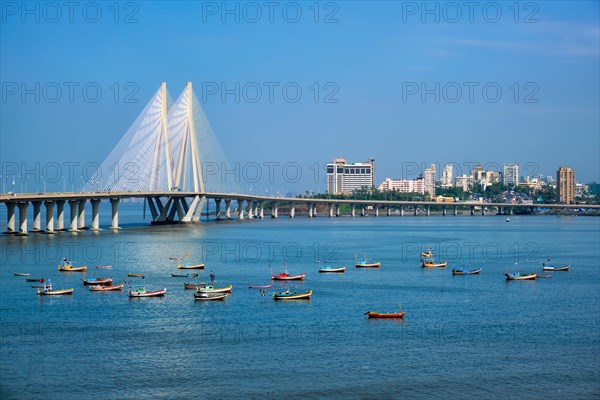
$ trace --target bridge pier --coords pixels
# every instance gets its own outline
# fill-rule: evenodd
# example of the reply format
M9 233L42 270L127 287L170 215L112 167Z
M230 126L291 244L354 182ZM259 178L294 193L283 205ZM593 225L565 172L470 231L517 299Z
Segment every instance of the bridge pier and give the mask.
M259 217L260 219L264 219L264 203L262 200L259 204Z
M81 199L80 201L79 199L79 212L77 229L84 229L85 227L85 205L86 201L85 199Z
M273 202L271 205L271 217L274 218L278 218L278 209L279 203L277 202Z
M231 218L231 200L227 199L225 201L226 210L225 208L225 218L226 220L230 220Z
M387 206L386 211L386 216L389 216L387 217L391 216L391 207L389 206Z
M216 220L220 220L221 218L221 199L215 199L215 218Z
M309 203L308 208L308 216L309 218L313 218L314 216L314 203Z
M290 218L295 218L295 203L292 202L290 208Z
M414 216L417 216L418 214L418 206L414 205L416 206L413 206L414 212Z
M356 208L355 204L352 204L351 207L351 217L355 217L356 215Z
M335 204L331 203L329 205L329 218L334 217L334 205Z
M112 198L110 199L111 205L111 214L112 218L111 223L111 229L119 229L118 223L119 221L119 217L118 208L120 200L119 198Z
M29 203L30 202L20 202L18 203L19 213L19 235L28 235L27 224L27 210Z
M44 201L44 203L46 210L46 226L45 233L49 234L53 234L54 232L54 201L50 200L46 200L48 201Z
M379 211L380 207L379 205L375 205L375 216L378 217L379 217Z
M77 213L79 201L77 200L69 200L70 210L70 226L69 231L72 232L76 232L78 231L77 226Z
M447 211L446 206L443 206L442 209L442 215L445 216L447 215Z
M474 207L475 206L470 206L470 214L473 215L475 214Z
M426 215L429 216L430 216L430 208L429 204L426 208Z
M64 208L65 200L56 200L57 213L56 226L56 230L59 231L63 231L64 229Z
M243 220L244 218L244 211L243 207L244 199L238 199L238 220Z
M402 205L400 207L400 216L404 216L405 214L405 207L406 206Z
M484 216L485 216L485 208L482 204L481 209L481 215Z
M254 218L254 201L247 200L247 204L248 210L247 215L248 213L248 219L251 220Z
M12 234L10 233L15 233L15 208L17 203L13 202L8 202L6 203L7 211L7 233Z
M33 226L32 231L35 232L40 232L41 230L41 201L32 201L33 209Z
M361 209L360 213L361 217L364 217L366 215L365 210L366 207L363 205L361 205Z
M92 230L95 231L99 230L99 205L101 200L99 199L93 199L91 200L92 210Z
M454 206L453 209L453 215L456 216L457 214L457 206Z
M339 217L340 215L340 204L335 204L335 213L336 217Z

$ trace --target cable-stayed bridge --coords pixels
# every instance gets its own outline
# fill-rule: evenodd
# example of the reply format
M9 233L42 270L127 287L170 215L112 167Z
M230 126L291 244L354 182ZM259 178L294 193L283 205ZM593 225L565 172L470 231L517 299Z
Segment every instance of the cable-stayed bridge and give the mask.
M324 206L329 217L340 216L341 205L349 205L349 216L368 215L367 208L372 209L371 215L379 216L381 211L390 216L395 208L402 217L409 209L415 214L430 215L431 207L440 206L444 216L449 208L455 216L459 209L468 209L473 216L477 209L482 214L494 212L509 213L518 208L579 208L583 206L558 204L450 203L326 199L280 198L231 193L232 188L215 182L208 188L203 180L202 163L219 163L225 160L224 154L192 89L190 82L171 106L165 82L163 83L119 142L102 163L96 174L85 184L80 192L66 193L39 193L1 194L0 201L7 206L6 233L25 235L29 232L27 213L29 205L33 206L33 232L53 233L64 230L75 232L85 228L85 207L88 201L91 205L91 230L100 229L99 205L102 200L111 201L111 228L119 228L118 211L120 200L126 198L144 198L155 224L200 222L201 212L207 200L215 200L215 219L233 219L231 201L237 202L237 219L263 219L266 209L274 219L279 216L279 208L284 205L290 218L296 217L296 206L300 204L308 217L317 217L317 205ZM70 209L69 225L65 225L65 205L68 201ZM42 230L41 215L42 203L45 207L46 223ZM16 210L19 214L19 224L16 228ZM600 206L586 206L585 208L600 209ZM222 202L226 203L222 214Z

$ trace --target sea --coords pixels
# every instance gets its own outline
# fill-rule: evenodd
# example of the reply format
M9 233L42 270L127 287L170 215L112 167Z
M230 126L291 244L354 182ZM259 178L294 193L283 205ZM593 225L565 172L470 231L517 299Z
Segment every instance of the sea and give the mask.
M492 215L343 217L331 218L324 216L237 221L204 220L199 224L151 226L140 204L121 204L119 230L109 230L109 207L102 205L101 231L63 232L52 235L33 233L25 237L1 235L0 300L0 397L4 399L193 399L198 398L285 399L431 399L446 398L469 399L583 399L600 397L600 223L599 217L514 215L509 217ZM107 276L147 290L167 289L165 297L131 299L124 292L90 292L81 279ZM208 282L211 271L215 276L215 286L233 285L233 293L224 301L194 302L193 290L184 290L184 281ZM31 278L50 280L55 288L75 288L72 296L38 296L32 283L14 273L29 273ZM273 301L273 292L287 290L314 291L309 301ZM198 278L171 277L179 263L206 263ZM63 257L88 267L86 274L58 272L57 265ZM517 271L551 275L534 281L507 281L503 273ZM431 249L436 261L447 261L447 268L420 268L420 253ZM271 282L271 274L284 271L293 274L306 273L305 282ZM405 310L404 319L367 319L366 311L388 313ZM356 269L355 262L365 259L381 262L381 269ZM344 274L319 274L318 268L324 266L347 266ZM483 269L480 275L452 276L452 268ZM571 265L569 272L542 272L542 265ZM144 273L144 278L127 277L127 273ZM272 288L251 290L250 285L268 286Z

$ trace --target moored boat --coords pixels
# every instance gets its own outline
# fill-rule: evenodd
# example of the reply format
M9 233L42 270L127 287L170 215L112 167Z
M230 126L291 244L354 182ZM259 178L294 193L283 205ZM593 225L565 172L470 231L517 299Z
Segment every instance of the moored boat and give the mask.
M170 255L169 260L175 260L179 261L184 259L183 257L175 256L171 256Z
M94 286L103 285L111 285L113 282L113 278L92 278L88 279L83 279L83 284L86 285L96 285Z
M149 297L160 297L164 296L166 292L166 288L161 290L149 291L146 290L144 286L140 288L134 289L130 288L129 291L128 295L130 298Z
M406 313L407 312L389 313L381 313L368 311L368 312L364 314L366 315L371 319L388 319L399 318L403 318Z
M444 268L447 266L447 262L446 261L439 263L437 263L433 261L424 261L421 263L421 267L423 268L427 268L434 267Z
M307 274L291 275L290 275L286 272L282 272L277 275L271 274L272 280L280 280L284 281L295 280L304 280L306 275Z
M462 269L453 269L452 272L453 275L469 275L480 274L482 269L481 268L473 270L468 270L464 269L460 268Z
M274 300L306 300L310 299L312 294L312 290L310 290L306 292L299 292L286 290L286 291L274 293L273 296Z
M271 283L268 285L249 285L249 288L254 289L265 289L270 288L274 285Z
M45 287L37 289L37 294L46 296L49 295L72 295L74 290L73 288L63 289L53 289L53 287L50 281L49 281L43 286Z
M320 268L319 269L319 273L343 273L346 271L346 267L337 267L325 266Z
M189 274L179 274L171 273L171 276L174 277L182 277L186 278L189 277Z
M359 263L356 259L356 254L355 255L355 260L356 260L355 267L358 268L380 268L381 264L380 262L370 262L367 258L365 252L364 257L365 258L361 261Z
M207 286L197 288L197 293L207 294L214 293L228 293L232 292L232 285L227 286L219 288L217 288L211 285Z
M569 271L570 267L570 265L565 265L560 267L552 266L543 266L543 268L541 268L545 271Z
M201 282L184 282L184 289L192 289L197 290L198 288L205 287L206 285L205 283Z
M144 274L140 273L128 273L128 277L139 277L144 278L145 276Z
M106 265L102 266L96 266L97 269L112 269L112 266L110 265Z
M535 280L538 274L534 273L524 274L520 272L514 272L512 273L504 273L504 276L505 274L507 280Z
M87 267L86 266L74 267L71 265L58 265L58 271L65 272L85 272L87 271Z
M42 283L44 282L44 278L26 278L26 282L38 282Z
M19 276L24 277L29 276L32 274L26 273L14 273L14 276Z
M204 269L205 265L206 264L201 263L199 264L178 264L178 269Z
M92 291L119 291L123 289L125 284L126 283L122 283L118 285L94 285L90 286L89 290Z
M215 294L203 293L196 292L195 294L194 292L194 299L197 301L213 301L224 300L228 295L228 293L219 293Z

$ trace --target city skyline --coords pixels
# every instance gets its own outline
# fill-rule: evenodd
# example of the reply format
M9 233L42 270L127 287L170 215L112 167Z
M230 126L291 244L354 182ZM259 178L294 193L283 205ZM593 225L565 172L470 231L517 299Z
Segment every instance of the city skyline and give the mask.
M91 23L77 14L73 23L4 13L5 20L0 28L2 90L0 159L4 162L49 163L59 157L71 163L101 162L116 144L162 81L168 81L175 94L189 81L195 82L198 97L230 162L296 162L303 166L306 189L325 188L324 180L312 181L309 166L332 158L331 149L349 159L360 160L368 153L377 159L379 176L394 176L397 160L420 165L489 161L500 165L517 162L552 176L559 165L571 165L582 182L600 181L598 168L599 126L598 2L541 3L533 21L523 21L527 13L522 9L517 23L508 7L502 9L502 20L492 23L478 14L473 23L463 19L455 23L445 17L414 15L400 3L382 3L380 7L358 2L340 4L329 22L323 20L334 11L322 9L316 24L307 4L301 21L292 24L279 15L272 21L249 22L242 14L238 20L202 8L201 2L165 10L154 3L141 3L131 22L123 20L133 12L124 9L115 24L113 10L104 9L102 21ZM500 87L504 95L500 101L481 96L484 85L492 89ZM301 190L300 186L281 183L280 190ZM157 43L157 47L135 45L141 39ZM294 103L293 89L301 88L302 97ZM27 135L39 145L28 147L23 139ZM270 146L240 146L249 140ZM467 97L470 88L477 88L472 103ZM359 20L367 29L355 30ZM454 103L458 89L464 96ZM290 90L284 97L281 90L285 85ZM270 88L274 89L272 102L268 97ZM96 101L97 88L103 95Z

